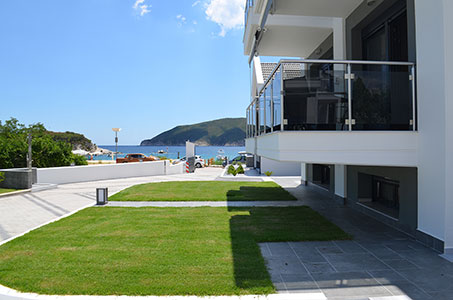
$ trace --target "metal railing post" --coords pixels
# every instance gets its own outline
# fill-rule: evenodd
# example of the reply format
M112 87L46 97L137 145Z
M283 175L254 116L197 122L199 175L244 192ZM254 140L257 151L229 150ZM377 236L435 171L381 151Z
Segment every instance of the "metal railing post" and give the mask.
M247 107L246 112L246 140L249 136L249 110Z
M351 65L349 62L347 67L348 77L348 123L349 131L352 131L352 76Z
M416 82L415 65L412 65L411 69L412 85L412 110L413 118L412 116L413 127L413 131L415 131L417 130L417 126L416 105Z
M284 66L282 63L280 67L281 77L281 82L280 87L281 85L280 92L280 104L281 122L280 120L281 126L281 131L284 131Z
M270 121L271 129L271 133L273 132L274 124L274 109L273 92L273 84L275 79L274 77L271 83L270 94L270 102L271 122Z
M263 133L261 134L266 134L266 129L267 125L266 120L266 90L265 88L263 95L262 93L263 99L263 105L262 109L260 106L260 112L262 112L263 116Z

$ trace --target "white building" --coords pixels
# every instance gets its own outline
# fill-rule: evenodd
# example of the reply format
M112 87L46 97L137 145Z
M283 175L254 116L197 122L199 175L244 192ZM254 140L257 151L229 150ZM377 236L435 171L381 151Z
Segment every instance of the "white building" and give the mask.
M256 167L277 174L301 174L303 182L317 185L328 191L338 200L407 233L440 252L453 255L453 55L453 0L248 0L245 13L244 53L249 56L251 65L251 102L247 109L247 152L254 154ZM269 57L291 57L273 64Z

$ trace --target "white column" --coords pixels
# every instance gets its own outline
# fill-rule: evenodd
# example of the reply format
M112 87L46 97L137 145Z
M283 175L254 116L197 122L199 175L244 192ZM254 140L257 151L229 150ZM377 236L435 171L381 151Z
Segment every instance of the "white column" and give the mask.
M446 180L445 230L445 253L453 256L453 186L452 182L453 176L453 86L449 83L453 83L453 58L451 54L453 53L453 29L452 31L453 21L451 17L453 13L453 2L450 0L443 0L444 6L443 10L444 16L444 28L445 50L445 71L444 69L446 86L446 107L445 111L446 131L445 137L446 145L446 165L445 163L446 170L444 179Z
M301 163L301 184L303 185L307 185L306 167L306 163Z
M333 55L335 60L342 60L346 59L346 43L345 24L345 20L342 18L333 18Z
M259 57L254 57L252 65L252 73L251 94L251 100L255 99L258 95L259 90L264 86L264 81L263 77L261 64L260 59Z
M445 43L446 37L444 15L448 21L452 12L443 9L451 6L450 0L437 1L427 0L415 0L417 55L417 62L418 134L418 230L424 233L443 241L448 245L451 245L449 233L446 242L446 227L449 222L446 217L451 218L452 213L447 212L446 199L453 196L451 189L452 181L451 177L446 177L447 175L451 176L451 162L448 167L446 158L450 155L445 153L451 143L446 143L447 134L451 134L447 130L447 115L452 118L452 112L447 110L446 93L451 87L451 82L446 82L446 77L453 67L445 58L452 53L446 52Z
M334 182L335 190L335 195L343 199L346 199L347 195L347 169L345 165L335 165L334 169L335 173L334 176L335 184Z

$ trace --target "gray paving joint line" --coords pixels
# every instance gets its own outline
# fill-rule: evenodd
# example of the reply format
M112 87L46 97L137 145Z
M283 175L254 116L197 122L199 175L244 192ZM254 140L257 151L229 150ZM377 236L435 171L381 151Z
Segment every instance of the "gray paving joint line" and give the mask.
M303 266L307 272L307 273L316 285L319 291L322 292L322 291L318 283L312 275L311 273L300 258L295 250L289 242L288 244L289 246L293 252L296 256L298 260Z
M333 269L334 271L338 273L338 271L335 267L325 255L318 249L320 247L317 247L315 248L318 253L324 258ZM338 247L336 244L335 245Z
M392 270L400 276L406 280L413 285L422 292L427 295L430 295L424 289L420 287L405 276L397 270L393 268L388 264L386 262L382 260L373 253L367 249L363 247L361 248L363 248L370 254L374 257ZM390 248L385 245L384 245L386 248L397 254L399 254L397 252ZM371 274L370 274L378 283L382 285L378 279L376 278ZM392 295L394 294L392 293L391 293Z

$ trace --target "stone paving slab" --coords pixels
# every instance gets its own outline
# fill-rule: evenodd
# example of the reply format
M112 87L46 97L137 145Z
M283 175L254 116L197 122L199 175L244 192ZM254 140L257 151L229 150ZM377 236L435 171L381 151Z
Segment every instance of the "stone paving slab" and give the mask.
M275 286L280 293L291 293L291 291L312 291L314 282L329 300L373 299L378 300L400 300L453 299L453 264L442 258L434 251L418 243L412 238L367 216L335 202L328 196L312 187L298 185L296 180L289 178L274 178L276 182L285 188L304 204L312 208L353 236L355 240L343 241L271 243L261 243L260 248Z

